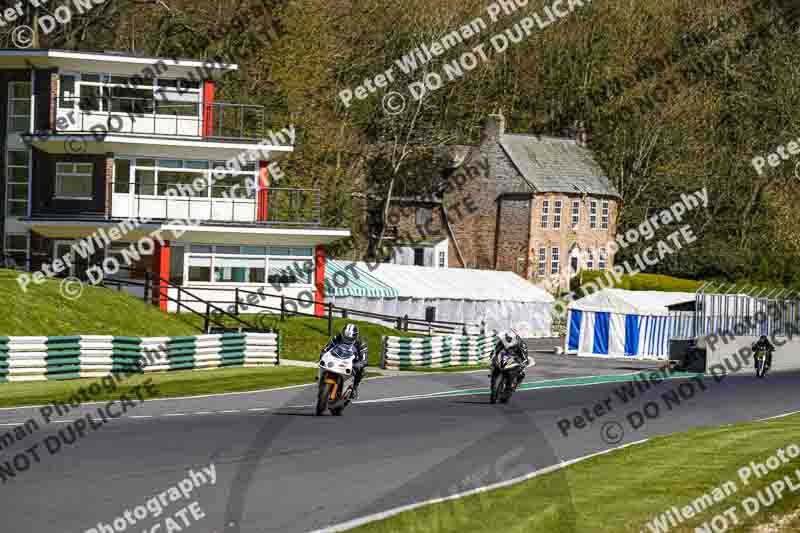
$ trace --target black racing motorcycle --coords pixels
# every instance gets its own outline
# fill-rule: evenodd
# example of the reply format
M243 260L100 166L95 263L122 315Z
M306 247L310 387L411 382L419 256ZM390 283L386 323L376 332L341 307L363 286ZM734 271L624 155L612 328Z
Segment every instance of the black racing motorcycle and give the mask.
M503 350L493 359L491 368L492 372L490 375L491 382L490 395L490 404L498 403L507 404L516 389L516 385L520 374L524 369L519 359L511 354L507 351Z
M768 353L766 349L757 349L754 355L755 363L755 367L756 377L763 378L766 374L769 369L769 365L767 362L767 353Z

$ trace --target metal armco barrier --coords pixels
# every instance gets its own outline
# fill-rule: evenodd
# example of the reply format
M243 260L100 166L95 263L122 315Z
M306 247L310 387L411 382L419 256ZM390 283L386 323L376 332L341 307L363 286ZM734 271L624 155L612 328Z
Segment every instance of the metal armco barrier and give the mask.
M137 373L161 371L240 366L249 367L279 364L281 339L279 333L233 333L172 337L72 336L48 337L0 337L0 382L59 380L100 377L119 372Z
M447 335L441 336L418 338L396 337L382 336L381 367L391 369L426 368L445 368L454 366L487 364L492 354L496 340L496 336L477 336Z

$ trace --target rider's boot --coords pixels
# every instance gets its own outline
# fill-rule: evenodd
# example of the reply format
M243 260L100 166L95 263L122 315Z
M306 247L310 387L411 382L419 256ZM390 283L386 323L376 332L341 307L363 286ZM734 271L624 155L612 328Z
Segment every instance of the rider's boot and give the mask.
M355 401L356 400L358 399L358 390L362 375L362 373L360 372L354 376L354 381L352 391L351 400Z

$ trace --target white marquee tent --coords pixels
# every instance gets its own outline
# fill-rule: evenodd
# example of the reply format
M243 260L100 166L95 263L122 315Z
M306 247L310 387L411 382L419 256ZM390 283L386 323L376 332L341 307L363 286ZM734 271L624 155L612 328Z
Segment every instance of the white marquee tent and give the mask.
M512 272L450 268L443 269L383 263L369 267L363 262L329 260L326 264L325 275L326 284L325 301L339 306L381 314L399 316L407 315L412 319L425 320L426 308L435 307L435 320L476 324L485 321L487 331L515 328L522 336L551 336L552 310L555 300L548 292L535 286Z
M584 356L629 357L649 359L668 359L669 338L684 336L690 331L693 315L689 313L670 313L667 306L695 300L695 293L644 291L631 291L619 289L604 289L568 304L567 334L565 340L565 352Z

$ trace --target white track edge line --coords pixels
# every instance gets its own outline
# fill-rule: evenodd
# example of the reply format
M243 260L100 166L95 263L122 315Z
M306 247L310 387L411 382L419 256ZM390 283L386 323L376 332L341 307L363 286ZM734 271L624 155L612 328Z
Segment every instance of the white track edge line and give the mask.
M310 533L332 533L344 531L394 516L403 512L434 504L462 498L491 491L526 481L545 474L557 471L580 462L629 447L645 443L650 439L643 439L624 445L560 463L543 468L516 478L480 487L445 497L431 499L391 509L313 531Z

